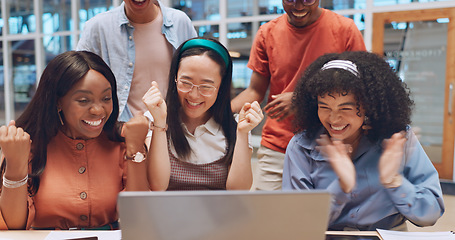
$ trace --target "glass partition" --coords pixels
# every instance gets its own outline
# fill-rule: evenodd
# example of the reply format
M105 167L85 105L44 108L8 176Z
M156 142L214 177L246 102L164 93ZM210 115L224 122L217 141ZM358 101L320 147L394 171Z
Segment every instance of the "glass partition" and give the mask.
M443 130L444 110L445 85L447 37L448 26L447 22L429 21L417 21L415 22L393 22L385 26L384 35L384 53L391 66L397 70L401 78L407 85L410 89L415 105L412 118L412 124L414 129L417 134L422 145L430 159L435 163L441 163L442 157Z

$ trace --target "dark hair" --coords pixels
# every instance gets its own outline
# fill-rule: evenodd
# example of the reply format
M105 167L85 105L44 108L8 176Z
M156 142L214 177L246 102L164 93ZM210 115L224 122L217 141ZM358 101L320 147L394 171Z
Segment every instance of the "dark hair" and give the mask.
M188 41L193 40L191 39L183 43L176 51L173 56L169 76L169 85L166 99L167 107L167 122L169 127L167 133L168 137L171 141L179 157L187 158L190 155L191 149L185 136L181 121L180 113L181 105L178 98L178 94L175 80L177 75L180 63L183 58L205 54L220 66L222 79L216 100L213 106L208 110L214 118L215 122L221 125L227 142L227 151L226 156L231 162L236 138L236 122L233 116L230 103L232 75L232 60L229 56L229 61L227 65L222 57L215 51L211 49L203 47L199 47L189 48L181 51L182 46ZM214 39L202 38L195 39L204 39L212 41L220 45L228 55L227 49L220 43Z
M373 53L357 51L359 52L350 52L326 54L320 57L307 68L303 76L297 84L294 92L292 104L295 111L294 126L297 132L304 130L309 137L315 137L322 125L318 116L318 108L317 97L332 93L353 94L359 107L363 106L367 120L366 124L372 128L364 133L371 141L376 141L391 137L392 134L406 129L411 120L410 118L414 102L410 98L410 92L406 85L398 76L388 63L381 57ZM354 63L357 67L359 73L359 77L348 71L338 68L331 68L320 71L324 64L333 60L348 60Z
M103 129L110 140L118 142L124 141L115 127L119 111L115 77L106 63L97 55L93 53L85 51L68 51L57 56L48 63L41 76L38 87L35 94L23 113L19 117L16 121L16 126L21 127L29 134L32 141L31 154L32 154L31 167L29 191L32 195L37 193L40 181L40 177L46 165L47 157L47 146L51 139L56 136L61 126L58 114L57 105L58 100L67 94L74 85L84 78L89 70L94 70L100 73L109 81L112 91L112 96L113 110Z

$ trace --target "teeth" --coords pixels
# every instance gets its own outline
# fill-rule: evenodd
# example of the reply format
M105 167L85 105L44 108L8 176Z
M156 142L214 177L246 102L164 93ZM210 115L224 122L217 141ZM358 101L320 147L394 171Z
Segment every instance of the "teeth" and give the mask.
M293 12L293 15L300 18L306 16L308 13L309 12L301 13Z
M335 127L331 125L331 128L338 131L342 130L347 126L345 125L346 126Z
M132 0L135 2L145 2L145 0Z
M95 121L89 121L83 120L84 122L91 126L98 126L102 123L102 119Z
M200 104L201 103L196 103L188 101L189 105L194 106L196 106Z

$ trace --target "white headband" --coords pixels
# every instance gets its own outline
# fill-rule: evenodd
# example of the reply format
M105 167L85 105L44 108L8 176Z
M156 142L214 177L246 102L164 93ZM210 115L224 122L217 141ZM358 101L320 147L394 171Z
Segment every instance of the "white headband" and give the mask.
M321 71L328 69L334 69L332 68L343 69L347 71L348 71L357 77L360 77L357 67L354 63L348 60L332 60L323 65L323 66L321 69Z

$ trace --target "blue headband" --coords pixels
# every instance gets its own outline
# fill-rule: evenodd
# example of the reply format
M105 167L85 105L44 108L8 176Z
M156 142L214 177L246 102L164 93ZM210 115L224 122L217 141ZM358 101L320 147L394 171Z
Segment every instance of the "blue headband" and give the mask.
M227 51L219 44L213 41L205 39L192 39L183 44L180 50L180 54L184 51L190 48L200 47L209 49L214 51L219 54L226 64L226 68L228 68L229 64L229 55Z

